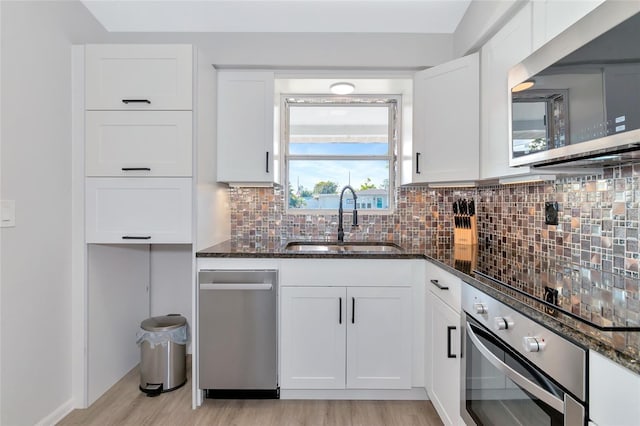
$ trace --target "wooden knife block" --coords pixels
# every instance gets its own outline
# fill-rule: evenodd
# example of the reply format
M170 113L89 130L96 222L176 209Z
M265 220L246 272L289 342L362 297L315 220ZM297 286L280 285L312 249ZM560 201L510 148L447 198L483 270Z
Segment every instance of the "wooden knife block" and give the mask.
M455 217L460 218L461 224L464 218L470 222L470 227L468 228L458 227L454 225L454 245L476 245L478 242L477 223L477 219L475 215L471 216L465 215L455 215Z
M459 270L468 274L469 274L475 270L477 266L478 249L477 245L454 245L454 267Z

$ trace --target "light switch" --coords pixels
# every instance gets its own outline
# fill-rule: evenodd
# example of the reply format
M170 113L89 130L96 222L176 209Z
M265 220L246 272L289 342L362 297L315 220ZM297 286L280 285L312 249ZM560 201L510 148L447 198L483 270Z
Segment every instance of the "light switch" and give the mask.
M15 227L15 200L1 200L0 219L0 227Z

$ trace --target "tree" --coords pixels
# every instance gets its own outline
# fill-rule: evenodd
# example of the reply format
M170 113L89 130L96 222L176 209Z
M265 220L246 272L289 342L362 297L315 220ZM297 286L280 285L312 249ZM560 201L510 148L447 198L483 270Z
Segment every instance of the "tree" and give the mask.
M329 181L320 181L315 184L313 192L315 194L333 194L337 193L337 187L338 187L337 183Z
M361 191L371 189L376 189L376 185L372 183L371 178L367 178L366 182L362 184L361 183L360 189Z
M291 184L289 184L289 207L292 208L301 208L305 206L306 205L306 201L300 196L294 193Z
M313 192L301 186L300 185L298 193L300 197L306 198L310 198L313 196Z

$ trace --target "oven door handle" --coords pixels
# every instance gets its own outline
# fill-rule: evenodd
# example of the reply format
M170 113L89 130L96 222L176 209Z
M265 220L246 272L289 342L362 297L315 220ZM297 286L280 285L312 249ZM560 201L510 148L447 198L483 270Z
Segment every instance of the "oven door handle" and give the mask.
M562 414L564 411L564 401L538 386L538 385L516 371L510 367L497 357L487 348L482 343L475 334L472 329L471 325L467 321L466 330L470 339L474 345L480 352L493 366L506 375L514 382L528 392Z

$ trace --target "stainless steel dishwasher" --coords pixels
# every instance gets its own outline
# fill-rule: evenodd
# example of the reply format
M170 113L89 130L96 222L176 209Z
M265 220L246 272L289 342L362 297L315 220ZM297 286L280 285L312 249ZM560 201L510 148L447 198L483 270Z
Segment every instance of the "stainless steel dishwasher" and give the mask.
M205 398L279 398L277 370L277 295L278 287L276 270L204 270L199 272L199 387L205 391Z

